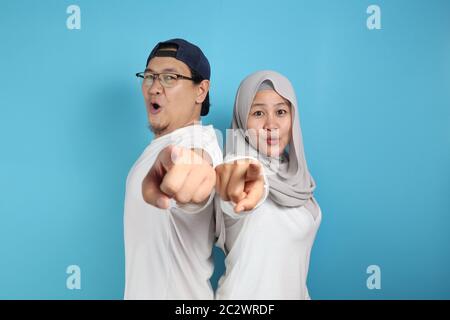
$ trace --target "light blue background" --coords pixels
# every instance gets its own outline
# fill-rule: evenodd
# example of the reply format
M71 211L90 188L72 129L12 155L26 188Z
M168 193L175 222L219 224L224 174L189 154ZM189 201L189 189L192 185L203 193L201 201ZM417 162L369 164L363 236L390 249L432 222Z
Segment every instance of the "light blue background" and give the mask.
M224 131L230 123L233 100L240 81L251 72L262 69L274 69L286 75L294 84L298 96L308 164L318 186L315 194L323 210L323 221L313 249L308 283L312 299L450 299L450 0L416 1L163 1L11 1L0 1L0 298L41 299L122 299L124 286L123 208L125 180L129 170L152 137L148 130L143 100L134 73L143 70L148 53L158 41L181 36L199 45L212 64L211 113L202 120ZM66 285L66 267L72 264L80 265L82 290L67 290ZM371 3L381 6L382 30L368 30L366 9ZM68 30L66 9L71 3L81 7L81 30ZM368 290L366 268L373 264L381 266L381 290ZM213 283L223 270L223 255L215 251L218 265Z

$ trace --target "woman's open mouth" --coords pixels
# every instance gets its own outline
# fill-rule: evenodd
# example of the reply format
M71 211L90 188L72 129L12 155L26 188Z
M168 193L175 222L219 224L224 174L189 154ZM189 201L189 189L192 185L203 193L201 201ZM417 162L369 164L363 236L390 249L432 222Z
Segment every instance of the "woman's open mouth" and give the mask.
M267 145L277 145L279 143L279 139L277 138L267 138L266 141L267 141Z

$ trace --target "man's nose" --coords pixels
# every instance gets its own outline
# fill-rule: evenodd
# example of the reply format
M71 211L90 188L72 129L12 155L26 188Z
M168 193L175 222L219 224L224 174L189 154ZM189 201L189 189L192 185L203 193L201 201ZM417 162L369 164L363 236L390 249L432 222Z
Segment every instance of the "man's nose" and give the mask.
M157 95L162 93L163 89L163 88L159 81L158 77L156 77L153 81L151 86L148 89L148 93L151 95Z

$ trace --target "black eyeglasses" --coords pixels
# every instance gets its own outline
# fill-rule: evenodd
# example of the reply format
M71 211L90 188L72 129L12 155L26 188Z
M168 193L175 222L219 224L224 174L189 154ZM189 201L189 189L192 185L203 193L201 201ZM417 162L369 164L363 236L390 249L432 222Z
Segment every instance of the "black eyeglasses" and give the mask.
M136 73L136 78L137 76L145 86L150 87L151 87L157 77L161 85L167 88L169 88L175 86L178 80L189 80L193 81L194 79L189 77L174 73L159 73L143 72L139 72L141 73Z

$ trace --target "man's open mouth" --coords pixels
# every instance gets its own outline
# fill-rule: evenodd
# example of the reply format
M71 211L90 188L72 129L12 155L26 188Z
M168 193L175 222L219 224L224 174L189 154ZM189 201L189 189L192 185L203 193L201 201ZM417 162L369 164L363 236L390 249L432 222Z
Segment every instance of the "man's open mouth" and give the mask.
M161 111L162 108L161 107L158 103L150 103L150 113L155 114Z

